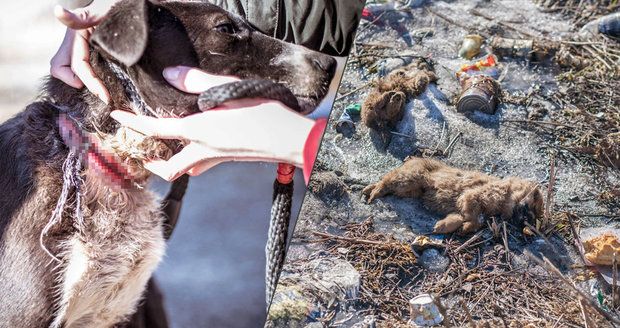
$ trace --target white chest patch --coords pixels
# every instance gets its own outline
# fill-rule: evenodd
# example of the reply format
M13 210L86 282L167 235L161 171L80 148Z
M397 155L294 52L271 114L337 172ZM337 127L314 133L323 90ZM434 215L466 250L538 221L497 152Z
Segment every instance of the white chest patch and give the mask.
M85 206L90 208L90 215L86 215L84 227L63 244L63 270L58 279L58 290L57 311L51 328L79 328L83 327L102 328L111 327L128 319L135 311L150 277L163 256L165 247L159 203L150 192L143 190L131 195L116 196L122 198L124 206L109 206L118 204L113 195L104 196L105 200L87 197L88 202Z

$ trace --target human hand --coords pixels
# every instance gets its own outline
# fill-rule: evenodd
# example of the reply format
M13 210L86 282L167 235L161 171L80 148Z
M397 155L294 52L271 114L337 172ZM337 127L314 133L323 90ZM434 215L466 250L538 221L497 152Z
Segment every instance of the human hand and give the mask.
M114 0L97 0L88 6L74 10L68 10L58 5L54 8L54 13L57 19L68 27L62 43L59 49L50 62L50 72L52 76L75 88L81 88L85 86L94 94L98 96L104 103L109 103L109 94L102 82L94 73L89 62L90 57L88 41L94 28L105 16L108 11L116 1Z
M115 111L110 115L123 125L146 135L167 139L183 139L191 141L183 150L168 160L159 160L145 163L145 168L165 179L171 181L186 173L193 175L198 175L222 162L233 161L251 161L284 162L299 166L303 166L303 151L306 140L315 122L298 114L276 101L256 99L242 99L228 102L214 109L182 118L155 118L137 115L123 111ZM190 93L198 93L215 86L239 80L233 77L211 75L196 69L185 67L175 67L164 70L164 76L168 82L180 90Z

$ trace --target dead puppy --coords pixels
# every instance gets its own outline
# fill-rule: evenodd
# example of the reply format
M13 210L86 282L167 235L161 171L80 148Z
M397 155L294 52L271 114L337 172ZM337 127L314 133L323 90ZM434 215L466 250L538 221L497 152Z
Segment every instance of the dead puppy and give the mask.
M108 116L113 109L122 109L149 116L183 116L198 112L198 96L183 93L166 83L161 73L165 67L181 65L198 67L213 74L238 76L242 79L262 79L281 83L293 93L303 111L313 109L325 95L334 72L335 60L331 57L260 34L241 18L207 2L121 0L109 13L91 36L91 66L110 92L111 102L107 106L86 89L76 90L55 79L47 81L39 100L0 126L0 183L7 191L0 195L0 327L122 327L139 304L149 278L164 254L165 217L158 197L144 187L150 175L142 166L143 159L166 157L179 150L154 139L146 139L121 128ZM77 136L63 123L71 121L98 146L83 155L67 142ZM132 183L121 189L117 184L126 178ZM89 165L83 166L81 161L87 159Z
M375 199L391 194L402 197L419 198L429 210L444 215L443 219L437 222L434 228L434 233L450 233L461 229L461 233L470 233L480 229L483 217L497 216L520 225L525 221L533 224L535 218L540 217L543 211L543 199L542 194L537 183L514 177L510 177L502 179L477 172L463 170L451 167L437 160L417 158L412 158L399 167L386 174L379 182L369 185L363 190L363 194L367 196L369 203Z
M429 63L423 60L419 60L409 65L392 72L385 78L378 81L376 86L369 94L363 104L361 111L361 117L364 124L370 128L380 131L389 128L394 128L399 121L403 118L405 104L410 100L417 97L425 91L429 83L436 82L438 79Z

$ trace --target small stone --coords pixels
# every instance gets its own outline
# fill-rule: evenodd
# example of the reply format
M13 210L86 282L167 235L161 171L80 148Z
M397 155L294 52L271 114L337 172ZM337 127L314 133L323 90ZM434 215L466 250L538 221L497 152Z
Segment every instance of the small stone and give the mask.
M448 267L449 263L449 259L441 254L436 248L430 248L425 250L420 258L420 262L424 268L432 272L443 272Z
M333 292L337 295L345 292L344 298L349 299L354 299L358 297L361 281L361 276L353 266L349 262L339 259L317 259L310 262L309 266L314 274L319 277L322 285Z

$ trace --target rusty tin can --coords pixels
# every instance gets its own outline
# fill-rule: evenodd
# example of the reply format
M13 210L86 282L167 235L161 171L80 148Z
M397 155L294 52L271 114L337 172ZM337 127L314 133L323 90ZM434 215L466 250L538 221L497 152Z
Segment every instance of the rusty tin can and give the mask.
M465 76L461 80L462 91L457 102L457 111L462 113L465 112L472 112L477 110L485 113L491 115L495 113L499 100L500 91L499 84L496 80L491 77L484 75Z

